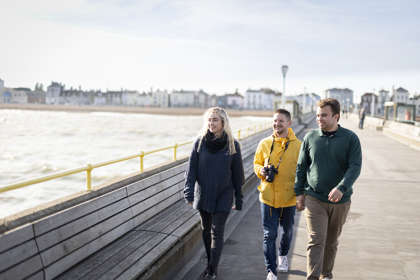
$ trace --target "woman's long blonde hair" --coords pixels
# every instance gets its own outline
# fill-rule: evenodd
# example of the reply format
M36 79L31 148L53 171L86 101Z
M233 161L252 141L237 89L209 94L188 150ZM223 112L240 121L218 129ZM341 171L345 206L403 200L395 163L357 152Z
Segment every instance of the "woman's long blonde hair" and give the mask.
M229 122L228 114L227 113L223 108L219 107L210 107L203 115L203 126L200 132L200 142L198 146L198 151L199 151L204 138L207 133L208 129L208 119L211 114L214 113L218 115L222 121L223 127L224 132L226 133L228 142L229 154L232 155L236 153L235 144L234 145L234 140Z

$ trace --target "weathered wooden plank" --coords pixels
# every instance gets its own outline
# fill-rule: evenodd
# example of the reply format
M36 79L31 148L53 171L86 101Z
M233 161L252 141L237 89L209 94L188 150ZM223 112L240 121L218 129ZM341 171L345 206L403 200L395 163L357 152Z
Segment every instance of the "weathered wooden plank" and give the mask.
M175 193L179 191L179 187L178 184L183 184L182 180L176 184L171 186L171 187L163 189L163 190L158 192L154 192L154 195L150 196L139 202L139 198L135 197L136 198L129 197L128 199L130 203L131 207L133 211L133 215L136 215L146 210L151 207L153 207L153 205L158 203L170 196L174 195Z
M184 181L184 177L182 173L176 175L149 187L132 195L129 196L129 198L131 205L133 205L142 201L160 192L164 191L164 190L173 186L182 181Z
M15 280L24 279L24 278L33 274L41 270L42 270L42 266L41 259L39 255L36 255L31 258L5 271L0 273L0 279L11 280Z
M134 221L136 226L144 222L159 212L164 210L167 206L168 207L174 203L179 200L179 195L176 189L172 188L157 195L152 198L145 201L140 204L142 205L137 205L132 207L133 212L135 216ZM160 202L156 204L157 200Z
M146 222L136 228L136 230L145 230L164 233L169 233L168 228L178 219L182 218L186 213L192 208L188 206L182 201L178 201L169 207L166 208L150 219Z
M23 226L13 230L7 232L0 235L0 252L2 252L20 244L25 242L26 241L34 238L34 233L33 229L32 224L28 224L28 225Z
M119 238L133 228L132 220L126 222L106 233L101 235L97 238L91 242L80 248L68 254L64 257L49 265L45 265L45 279L49 280L54 278L73 266L82 260L108 245L115 240Z
M155 234L151 232L141 231L143 232L132 230L123 236L99 251L89 257L69 270L57 277L56 280L71 279L96 279L100 277L100 275L104 274L113 267L124 261L126 256L132 253L129 249L134 250L141 246L154 236Z
M58 212L51 216L45 218L39 221L34 224L35 235L38 236L54 229L70 222L88 214L104 207L126 197L126 192L125 188L122 188L103 195L94 199L90 200L78 205L62 211Z
M98 210L62 226L43 235L37 237L37 242L40 252L75 235L107 219L112 216L129 208L129 203L127 198L125 198Z
M184 212L182 216L178 216L176 220L172 220L172 223L171 223L163 229L160 231L163 233L165 233L173 235L175 231L176 231L181 227L182 227L191 219L195 216L197 215L198 211L190 208L187 212Z
M0 254L0 271L6 270L8 268L17 264L18 264L24 260L29 258L37 254L38 252L35 241L32 239L20 245L6 251Z
M96 279L105 273L109 273L106 271L115 266L119 266L119 262L125 262L126 257L142 246L142 243L148 242L146 234L147 234L151 237L155 236L156 232L138 231L138 232L143 234L142 239L137 241L132 239L120 244L120 248L113 247L107 250L103 250L95 254L96 260L96 269L88 268L92 271L83 276L83 279ZM153 221L149 221L142 227L152 231L161 230L166 232L170 232L184 222L185 219L189 219L193 210L195 213L196 211L185 205L184 202L179 202L166 209L163 212L153 218L153 220L161 222L161 218L167 219L167 223L159 228L153 227L154 223ZM79 279L79 277L76 278L73 272L71 279ZM101 257L99 253L103 254ZM104 262L99 264L102 260ZM84 263L88 262L87 259ZM139 230L140 228L135 229ZM78 268L79 272L80 268ZM67 276L69 276L66 272Z
M134 263L131 267L126 270L121 274L116 279L122 280L129 279L134 279L139 276L152 264L177 243L177 238L173 236L168 236L160 242L151 250L141 258L137 258L137 262ZM114 279L116 278L102 278L105 279Z
M139 247L126 257L123 262L122 262L117 266L112 267L107 273L102 275L98 275L100 280L109 279L115 279L126 270L132 266L137 264L138 260L144 258L142 257L164 240L167 236L163 234L155 233L151 239L150 239L140 247Z
M40 271L32 275L27 278L24 279L26 280L44 280L44 275L43 271Z
M200 223L200 217L198 213L198 212L191 216L190 216L188 220L184 222L184 223L171 233L171 235L177 237L177 238L181 238L186 234L195 226Z
M105 233L115 228L120 228L119 226L132 218L132 214L130 208L108 219L70 238L65 240L58 244L46 250L41 252L41 255L44 265L47 266L56 261L68 255L71 255L74 250L82 249L86 245L98 238ZM124 227L124 231L120 231L121 235L125 233L129 230L133 228L132 222L130 222L131 226ZM99 250L102 247L98 247L95 251ZM91 246L87 246L90 250Z
M156 174L137 182L131 184L126 187L127 189L128 195L131 196L135 193L165 180L181 173L183 173L186 167L186 163L177 166Z
M127 261L127 257L142 249L141 248L150 242L154 242L153 239L157 237L155 232L139 231L133 231L135 234L135 239L131 242L126 242L123 244L118 252L112 251L112 256L108 258L98 267L94 270L87 274L79 280L83 280L98 279L104 275L113 274L118 274L118 269L122 269Z

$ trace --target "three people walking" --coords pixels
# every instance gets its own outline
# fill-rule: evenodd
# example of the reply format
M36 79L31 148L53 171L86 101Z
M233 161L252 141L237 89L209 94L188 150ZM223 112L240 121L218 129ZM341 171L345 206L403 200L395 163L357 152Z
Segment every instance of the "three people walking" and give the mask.
M267 276L267 280L277 280L277 272L285 272L289 270L288 255L292 239L295 212L305 210L308 237L307 250L307 279L332 280L334 263L338 247L338 240L350 208L353 185L361 171L362 158L360 142L356 134L338 124L340 116L340 104L336 99L328 98L318 102L317 117L319 128L306 133L302 144L296 137L291 127L292 122L290 114L287 110L281 109L275 111L273 118L273 134L259 142L254 159L254 172L262 182L258 186L263 233L263 250ZM202 276L207 279L216 279L218 266L223 246L223 239L225 223L231 209L242 210L242 193L241 188L244 182L244 172L239 143L233 138L227 114L222 108L212 107L204 115L204 124L202 132L194 144L189 161L184 192L186 201L200 212L203 241L207 256L208 264ZM284 230L277 253L276 243L279 226Z

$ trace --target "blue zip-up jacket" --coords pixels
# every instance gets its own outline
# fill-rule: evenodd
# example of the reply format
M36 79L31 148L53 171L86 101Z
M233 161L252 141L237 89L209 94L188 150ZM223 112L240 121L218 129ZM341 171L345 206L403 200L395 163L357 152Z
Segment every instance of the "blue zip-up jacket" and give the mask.
M235 206L237 210L241 210L242 206L242 192L241 188L245 181L243 165L239 143L235 139L235 144L236 154L229 155L228 146L214 153L212 153L208 150L204 141L200 146L200 151L197 151L200 139L196 139L189 160L189 166L186 172L186 180L184 190L184 197L187 202L193 202L193 207L198 210L203 210L210 213L221 212L229 212L233 204L233 198L235 195Z

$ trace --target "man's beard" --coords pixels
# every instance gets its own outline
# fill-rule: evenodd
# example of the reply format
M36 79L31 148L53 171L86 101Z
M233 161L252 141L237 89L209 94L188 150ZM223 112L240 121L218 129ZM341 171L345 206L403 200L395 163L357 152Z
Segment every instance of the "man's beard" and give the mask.
M280 135L285 133L286 130L287 132L287 128L283 128L279 129L275 128L274 130L276 134Z

